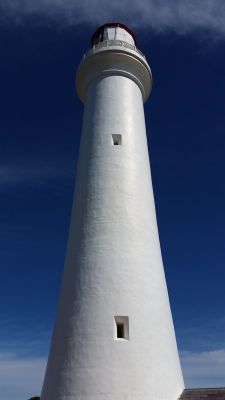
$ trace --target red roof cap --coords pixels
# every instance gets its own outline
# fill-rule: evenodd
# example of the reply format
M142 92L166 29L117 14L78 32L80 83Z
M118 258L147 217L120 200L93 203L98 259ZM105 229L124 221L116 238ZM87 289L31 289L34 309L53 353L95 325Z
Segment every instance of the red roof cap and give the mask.
M119 27L125 29L133 38L136 46L136 37L133 31L128 28L125 24L116 22L117 23L113 22L115 23L107 23L98 27L96 31L92 36L91 40L91 44L93 45L95 44L97 39L100 35L102 31L106 28L111 27Z

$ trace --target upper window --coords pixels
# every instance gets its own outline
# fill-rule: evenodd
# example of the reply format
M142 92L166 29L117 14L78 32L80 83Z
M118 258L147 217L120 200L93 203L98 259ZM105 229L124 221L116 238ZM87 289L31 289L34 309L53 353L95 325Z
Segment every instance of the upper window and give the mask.
M118 134L112 134L112 144L115 145L121 145L122 143L122 135Z

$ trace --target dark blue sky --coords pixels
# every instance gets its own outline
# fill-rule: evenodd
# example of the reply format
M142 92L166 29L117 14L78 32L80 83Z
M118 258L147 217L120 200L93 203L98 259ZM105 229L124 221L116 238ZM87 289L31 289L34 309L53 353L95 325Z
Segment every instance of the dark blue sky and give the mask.
M1 268L0 291L1 316L0 325L0 357L4 362L0 369L8 364L8 375L0 381L0 388L8 400L13 396L7 385L7 376L13 381L22 364L38 370L37 382L31 376L34 392L24 384L23 395L28 397L40 393L40 385L53 324L64 261L82 119L83 107L76 95L74 85L75 71L84 52L89 48L91 35L96 26L81 24L76 27L59 28L55 25L35 26L29 24L20 26L1 26L0 101L0 129L1 135L0 158L0 238L0 262ZM154 81L152 94L145 106L145 111L157 215L162 251L178 343L187 385L207 386L225 385L225 315L225 267L225 138L224 134L225 118L225 56L223 40L213 41L206 32L197 32L181 35L170 33L159 35L145 29L136 28L138 46L146 56L151 66Z

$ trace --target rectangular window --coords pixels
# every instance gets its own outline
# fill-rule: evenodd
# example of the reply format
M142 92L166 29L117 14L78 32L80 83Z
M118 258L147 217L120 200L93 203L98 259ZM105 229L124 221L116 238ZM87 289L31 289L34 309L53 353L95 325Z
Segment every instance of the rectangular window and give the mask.
M124 324L122 323L117 323L117 338L124 338Z
M122 135L118 134L112 134L112 143L114 146L117 145L121 145L122 143Z
M114 339L117 340L129 340L129 320L127 316L115 316L114 319Z

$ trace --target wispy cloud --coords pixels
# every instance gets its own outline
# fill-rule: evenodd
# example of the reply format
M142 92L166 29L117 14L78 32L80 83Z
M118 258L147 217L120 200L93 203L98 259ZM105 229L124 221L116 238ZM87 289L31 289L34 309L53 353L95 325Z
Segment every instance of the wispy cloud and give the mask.
M44 324L36 324L34 318L29 320L13 319L8 319L0 314L0 389L1 399L10 400L16 400L27 399L35 395L39 395L41 390L46 366L52 327L50 328Z
M57 166L51 166L47 165L35 166L33 161L30 167L27 165L0 165L0 188L9 187L14 187L19 185L23 185L36 186L43 185L63 178L64 180L67 179L71 180L72 176L72 172L66 168Z
M46 365L46 358L20 358L17 354L9 353L0 353L0 388L1 398L9 400L16 400L27 399L35 395L39 395L40 393L45 371Z
M225 350L223 349L213 351L197 352L181 352L181 363L185 381L187 387L212 387L225 386Z
M45 356L47 353L49 348L52 328L51 324L53 322L48 320L48 324L42 323L37 323L36 318L32 317L24 319L20 316L21 317L17 319L13 318L9 319L0 316L0 356L6 354L12 353L17 355L17 357L24 358L28 357L30 358L40 356Z
M225 330L225 317L222 315L216 315L214 311L214 315L209 314L209 312L204 312L206 313L196 318L188 318L184 320L182 325L182 327L180 323L176 330L177 339L179 344L179 347L188 351L196 352L201 353L205 351L225 348L225 338L224 334Z
M40 22L55 21L63 25L78 25L82 23L88 23L94 25L107 21L116 20L123 21L137 28L149 29L156 32L164 32L171 31L181 34L192 32L197 30L210 31L213 37L225 37L225 4L224 0L183 0L179 1L175 0L139 0L131 5L129 0L115 0L111 3L104 0L85 0L81 1L65 0L2 0L0 5L1 13L1 21L3 24L8 22L25 23L32 17L36 17Z

